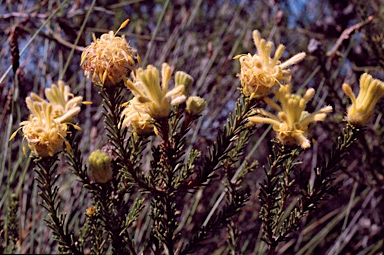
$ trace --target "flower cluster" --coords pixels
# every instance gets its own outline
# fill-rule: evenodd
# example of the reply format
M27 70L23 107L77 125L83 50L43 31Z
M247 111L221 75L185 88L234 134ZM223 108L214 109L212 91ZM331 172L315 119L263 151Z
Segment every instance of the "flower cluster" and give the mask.
M361 127L367 125L371 118L376 104L379 99L384 95L384 83L377 79L373 79L371 75L365 73L360 76L360 92L356 98L351 88L348 84L344 83L342 87L344 92L349 96L353 104L347 108L347 119L352 125Z
M302 60L305 56L304 52L295 55L283 63L279 60L282 55L285 48L282 44L279 45L275 53L273 58L270 57L273 45L273 43L260 38L260 34L256 29L253 33L253 37L257 50L257 54L252 55L248 53L247 55L239 55L234 58L239 58L241 67L241 71L238 75L241 82L243 94L248 97L253 98L261 98L267 96L275 85L281 85L290 81L291 77L291 70L286 68Z
M264 101L278 112L276 116L262 109L256 109L257 116L249 117L249 121L254 124L263 123L271 124L276 134L277 139L282 143L286 145L298 145L305 149L310 147L310 143L307 136L308 125L313 122L323 121L326 117L326 115L332 111L332 107L328 106L324 107L312 114L308 113L305 109L307 102L313 97L315 90L311 88L307 90L303 97L291 93L291 88L290 84L286 84L275 91L275 95L276 101L280 102L281 106L280 106L274 101L268 98L263 98Z
M125 39L124 35L120 36L116 36L118 31L123 28L128 24L129 20L126 20L120 27L116 33L112 31L103 35L98 39L93 35L94 42L86 48L82 54L80 64L84 70L85 75L89 78L92 74L92 82L101 86L113 86L124 80L130 71L134 70L135 60L140 58L136 54L136 50L131 47Z
M160 83L160 74L158 69L151 65L148 65L146 69L139 68L134 76L133 80L126 79L125 84L135 97L128 102L127 101L127 106L122 113L124 117L123 126L131 126L134 131L138 134L148 134L154 130L154 121L168 117L171 111L171 106L185 103L189 95L189 91L190 87L193 82L193 78L185 72L179 71L175 73L175 87L168 91L168 84L172 74L169 64L163 63L161 71L161 86ZM200 100L198 104L198 110L195 102L195 107L192 113L198 115L204 109L205 103Z
M23 135L27 142L29 147L36 157L50 157L61 150L64 142L69 146L65 139L67 132L67 125L69 124L73 125L76 129L80 129L79 127L73 124L73 118L79 113L80 109L79 104L82 103L82 97L80 96L75 97L70 91L69 86L64 84L65 83L59 80L58 85L53 84L52 87L45 90L45 95L48 101L33 93L28 97L26 99L26 103L31 113L28 120L21 122L20 127L11 137L12 140L19 129L22 129ZM89 102L83 102L86 104Z

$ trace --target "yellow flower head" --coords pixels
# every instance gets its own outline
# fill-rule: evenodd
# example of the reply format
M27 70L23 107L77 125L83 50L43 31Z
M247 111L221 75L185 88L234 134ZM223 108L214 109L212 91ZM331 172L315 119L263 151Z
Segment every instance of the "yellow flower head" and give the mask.
M137 98L134 98L128 102L128 106L123 110L122 114L124 117L124 119L122 123L123 127L131 127L134 132L139 135L143 135L152 133L154 131L154 127L153 120L150 115L144 112L144 109L139 108L143 105L141 103L137 102Z
M171 69L169 65L163 62L161 73L161 86L160 83L160 75L158 69L151 65L148 65L146 69L139 68L134 77L134 81L129 80L125 80L125 84L131 91L135 97L135 107L143 113L147 114L152 118L158 120L167 117L171 111L171 105L177 105L186 101L186 97L184 93L186 87L180 85L169 91L168 90L168 83L171 77Z
M113 31L102 35L99 39L94 38L94 42L83 51L81 58L81 62L80 64L84 70L85 75L89 78L92 73L92 81L98 85L105 86L114 86L124 79L130 71L134 70L135 63L134 59L138 59L135 49L131 48L129 44L125 39L124 35L120 36L116 36L117 32L128 24L129 20L126 20L115 34Z
M288 84L280 87L275 93L276 101L280 102L281 106L280 106L269 98L264 98L264 101L278 112L277 116L274 115L262 109L255 110L259 115L257 116L249 117L249 121L255 124L262 123L271 124L276 134L277 139L286 145L298 145L305 149L310 147L310 143L306 136L307 136L308 125L313 122L323 121L328 113L332 111L332 106L327 106L310 115L308 112L304 111L307 103L313 96L315 92L314 89L308 89L303 97L295 94L291 94L290 84Z
M62 123L73 122L73 117L77 116L80 111L80 106L78 105L82 103L82 97L80 96L75 97L70 91L70 87L64 84L62 80L58 81L58 85L52 84L51 88L45 89L45 95L49 102L52 106L52 116L57 122ZM32 92L30 98L35 101L40 103L44 102L48 102Z
M256 29L253 33L253 37L257 50L257 54L253 55L249 54L236 56L235 58L239 58L241 69L240 75L238 74L243 90L244 95L251 98L259 98L267 96L272 88L276 85L282 84L290 81L291 77L290 69L285 69L288 67L302 60L305 56L304 52L297 54L281 64L280 60L279 60L285 48L281 43L276 50L273 58L270 57L273 45L273 43L260 38L260 34Z
M353 104L347 108L347 120L352 124L359 127L366 126L370 120L372 115L374 111L374 108L377 102L384 94L384 83L377 79L373 79L371 75L365 73L360 76L360 92L356 98L351 88L348 84L344 83L342 87L344 92L349 96Z
M37 103L39 102L32 102L31 98L27 97L26 101L27 105L31 112L29 120L21 122L20 124L23 133L23 137L27 140L28 146L36 157L50 157L61 150L67 134L67 125L62 123L57 122L53 117L52 113L53 113L52 105L45 102Z

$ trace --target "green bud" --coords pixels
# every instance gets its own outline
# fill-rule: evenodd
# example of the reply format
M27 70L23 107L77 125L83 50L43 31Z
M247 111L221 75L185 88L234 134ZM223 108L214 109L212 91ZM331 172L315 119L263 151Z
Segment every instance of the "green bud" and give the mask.
M189 95L189 91L192 84L194 80L190 75L182 71L177 71L175 75L175 87L179 86L180 85L184 85L185 89L184 90L184 95L188 96Z
M111 159L109 155L105 152L99 151L101 150L97 150L92 152L88 159L89 163L89 174L90 178L96 182L101 183L105 183L112 179Z
M206 103L204 99L200 97L196 96L192 96L188 98L186 104L186 109L189 114L194 115L198 115L205 109Z

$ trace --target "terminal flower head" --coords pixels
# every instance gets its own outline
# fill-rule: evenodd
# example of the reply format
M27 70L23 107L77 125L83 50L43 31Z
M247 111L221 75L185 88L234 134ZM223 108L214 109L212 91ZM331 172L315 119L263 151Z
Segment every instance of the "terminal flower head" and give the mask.
M239 58L241 69L240 73L238 76L241 82L243 93L246 96L251 98L261 98L267 96L274 86L283 84L289 82L291 78L291 73L288 67L302 60L305 56L304 52L295 55L283 63L279 60L282 55L285 48L281 43L276 50L273 58L270 57L272 51L273 43L260 38L260 34L256 29L253 33L253 37L257 50L257 54L252 55L248 53L247 55L239 55L234 58Z
M171 105L176 105L186 102L186 97L184 94L185 86L177 86L168 92L168 84L172 74L170 66L163 62L161 73L161 86L160 83L160 75L158 69L151 65L148 65L146 69L139 68L137 71L133 81L126 79L125 84L131 91L136 99L135 103L135 107L143 113L147 114L152 118L158 120L167 117L171 111Z
M65 85L63 81L59 81L57 85L53 84L52 87L45 90L45 94L48 100L44 99L32 92L30 96L26 98L26 103L31 113L29 119L20 123L20 128L18 129L11 135L10 140L12 140L20 129L22 130L24 139L28 142L28 146L37 157L49 157L60 151L62 148L63 143L65 143L68 150L71 147L65 138L68 132L67 127L69 124L78 130L82 129L73 123L73 119L80 111L79 103L89 104L89 102L83 102L81 96L76 97L71 93L68 85Z
M51 88L45 89L45 95L49 102L52 106L52 116L57 122L62 123L73 122L73 117L77 116L80 111L80 106L78 105L82 103L82 96L75 96L70 92L70 88L67 84L66 86L63 81L59 80L58 85L52 84ZM36 94L32 92L30 98L35 101L40 103L48 101L43 99ZM83 103L88 103L87 101Z
M98 85L103 86L114 86L124 79L130 71L134 70L135 60L140 58L136 54L136 50L131 47L125 39L124 35L120 36L116 36L119 30L123 28L128 24L129 20L126 20L115 33L112 31L103 35L98 39L93 35L94 42L86 48L82 54L80 64L84 70L85 75L89 78L92 74L92 81Z
M23 134L23 136L26 140L29 147L36 157L51 157L62 149L65 138L67 134L67 124L57 122L53 117L53 109L52 105L45 102L40 103L36 102L32 102L31 98L27 97L26 101L27 105L31 112L29 120L21 122L20 124Z
M257 116L249 117L249 121L254 124L263 123L271 124L276 134L277 139L282 143L289 146L298 145L305 149L310 147L310 143L307 137L308 125L313 122L323 121L328 113L332 111L332 106L327 106L311 114L305 111L306 104L313 96L315 92L312 88L307 90L303 97L291 93L290 83L286 85L282 86L277 90L275 92L276 101L280 102L280 105L268 98L264 98L264 101L278 112L277 116L274 115L262 109L256 109Z
M360 76L360 90L357 99L355 96L351 88L348 84L344 83L342 87L344 91L352 101L352 105L348 107L347 112L347 119L352 125L360 127L367 125L371 118L373 114L375 106L377 102L384 94L384 83L377 79L373 79L371 75L365 73Z

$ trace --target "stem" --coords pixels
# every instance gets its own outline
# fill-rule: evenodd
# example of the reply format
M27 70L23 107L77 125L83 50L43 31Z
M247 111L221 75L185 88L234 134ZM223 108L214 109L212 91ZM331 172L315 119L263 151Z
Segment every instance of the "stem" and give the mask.
M104 120L106 125L107 134L115 150L114 152L118 155L117 166L122 165L128 171L132 178L138 186L144 189L149 189L148 184L136 174L136 169L132 161L132 152L133 148L131 148L125 144L127 129L121 127L122 120L121 116L122 110L122 105L124 98L122 95L123 88L119 87L107 88L103 87L100 93L104 102L103 106L105 110L103 113L105 118ZM121 225L128 213L128 205L123 198L126 193L130 191L129 182L122 189L118 189L118 186L112 186L107 183L104 185L100 185L102 190L100 190L100 201L102 205L104 221L106 224L106 229L112 240L112 245L115 253L120 254L136 254L131 237L124 230L124 225ZM119 183L123 178L123 171L113 173L116 178L115 183ZM116 192L118 198L113 198L112 194Z
M327 194L332 194L336 192L335 187L331 185L332 180L335 173L343 168L341 163L345 155L347 154L350 147L356 140L359 135L360 135L362 130L355 127L348 123L347 124L338 139L337 143L332 149L329 154L328 160L324 159L320 164L322 165L314 169L315 173L315 179L314 184L311 190L304 190L302 200L301 198L302 205L301 214L304 214L312 210L314 210L319 202L326 199Z
M59 252L69 251L74 254L81 254L82 252L78 248L75 241L73 241L73 234L68 234L64 228L65 226L65 214L59 214L59 207L60 202L57 198L58 186L54 186L58 176L53 177L53 173L57 165L58 158L56 154L53 158L45 158L35 159L37 166L34 171L39 175L35 178L38 182L38 186L41 191L39 194L43 201L42 205L49 212L50 220L46 218L45 219L49 228L51 228L59 243Z
M138 156L133 154L132 148L126 145L125 141L127 134L127 128L121 128L122 119L121 114L123 110L121 105L124 99L121 95L123 88L102 88L100 94L104 102L103 106L105 110L104 114L107 134L110 139L110 141L114 148L114 152L118 155L119 162L125 169L129 175L133 182L129 184L137 185L139 187L144 191L148 191L154 194L159 192L141 176L139 175L135 165L133 164L132 160L136 160ZM127 140L134 139L131 135ZM141 151L139 149L136 153ZM133 159L132 156L136 156Z
M190 181L181 185L179 189L185 191L202 186L206 182L213 177L213 173L218 170L223 166L218 164L228 157L228 153L233 149L234 145L233 140L237 139L247 127L244 125L248 122L247 118L251 115L251 109L257 105L259 101L251 101L243 96L238 100L236 105L235 114L230 116L224 128L224 132L220 133L217 138L213 148L205 158L204 166L200 169L197 177Z

